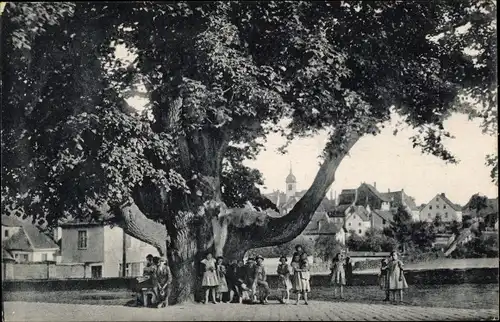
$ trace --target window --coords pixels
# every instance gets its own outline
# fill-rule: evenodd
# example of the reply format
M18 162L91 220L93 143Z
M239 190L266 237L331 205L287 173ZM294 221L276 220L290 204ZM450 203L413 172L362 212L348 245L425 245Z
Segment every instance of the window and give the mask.
M293 188L292 184L290 184L289 183L288 188L289 191L293 190Z
M382 222L383 224L384 226L386 224L386 220L384 218Z
M439 209L440 208L439 205L436 205L436 209Z
M362 230L360 229L358 231L360 235L362 232Z
M18 254L14 254L15 259L18 259L19 255Z
M27 262L28 260L28 255L26 254L22 254L22 260L23 262Z
M351 226L351 225L350 221L348 225Z
M5 232L4 233L5 237L9 237L9 230L7 229L3 231Z
M448 214L449 213L445 212L445 218L448 218Z
M430 204L429 209L432 210L432 205L431 206Z
M361 223L358 223L358 226L361 226Z
M443 209L446 209L448 207L445 205L443 205Z
M87 247L87 231L85 230L80 230L82 231L78 231L78 248L81 249L86 249Z
M102 266L98 265L100 266L92 266L91 269L91 274L92 278L101 278L102 276Z
M47 254L43 253L45 254L42 254L42 261L45 261L43 262L47 261Z

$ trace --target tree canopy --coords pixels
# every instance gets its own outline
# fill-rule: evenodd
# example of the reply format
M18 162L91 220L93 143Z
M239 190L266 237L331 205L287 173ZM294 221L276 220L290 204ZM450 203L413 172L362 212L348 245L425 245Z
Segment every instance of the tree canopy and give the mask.
M457 160L442 144L442 137L450 137L442 122L455 111L483 117L486 129L496 125L496 1L449 1L320 1L213 2L45 3L7 3L2 18L2 212L13 211L55 224L62 217L88 218L94 215L106 220L118 220L131 233L151 243L147 234L181 239L180 231L216 213L232 214L230 234L216 237L230 240L236 231L257 248L293 240L305 227L333 181L338 164L362 135L376 134L395 111L420 133L412 138L413 146L453 163ZM255 188L261 174L242 165L243 159L255 157L262 147L257 141L272 132L280 132L290 140L322 131L330 132L322 165L310 189L287 216L277 219L266 216L266 208L274 208ZM125 99L141 84L145 86L151 116L133 111ZM116 46L124 46L136 56L129 65L116 57ZM213 236L198 231L198 249L206 248ZM167 227L168 234L158 231L158 222ZM245 214L257 214L248 225ZM278 126L283 119L291 120L286 127ZM258 208L243 207L249 201Z

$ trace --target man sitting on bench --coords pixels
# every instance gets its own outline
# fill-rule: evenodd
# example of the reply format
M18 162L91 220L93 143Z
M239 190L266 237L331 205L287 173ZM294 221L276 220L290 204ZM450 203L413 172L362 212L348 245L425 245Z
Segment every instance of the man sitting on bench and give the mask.
M137 283L136 289L137 293L137 305L147 305L147 298L144 302L145 296L147 297L149 292L152 296L152 303L156 302L156 298L157 296L154 290L155 283L154 283L157 267L153 262L153 255L148 254L146 258L146 266L143 271L143 276L136 279Z

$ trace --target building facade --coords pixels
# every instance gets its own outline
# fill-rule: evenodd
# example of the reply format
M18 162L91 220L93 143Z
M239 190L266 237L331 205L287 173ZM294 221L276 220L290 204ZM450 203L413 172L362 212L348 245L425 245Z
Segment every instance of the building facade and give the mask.
M90 276L94 278L103 277L115 277L122 276L122 268L124 253L126 262L126 276L141 276L145 263L145 258L149 253L154 256L158 256L158 252L156 248L150 245L140 241L124 233L123 229L117 226L103 225L97 223L79 222L71 222L61 225L61 263L83 263L89 267Z
M462 210L460 206L455 204L448 199L444 193L440 193L431 199L420 211L420 221L431 221L435 220L436 216L439 216L443 222L451 222L455 220L461 223L462 219Z

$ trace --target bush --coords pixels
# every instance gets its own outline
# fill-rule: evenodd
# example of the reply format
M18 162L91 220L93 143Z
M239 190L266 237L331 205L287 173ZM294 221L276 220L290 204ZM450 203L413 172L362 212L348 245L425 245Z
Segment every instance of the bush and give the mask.
M498 240L498 236L494 235L482 235L478 237L474 237L471 241L461 245L458 245L451 255L454 258L494 258L498 257L499 249Z

